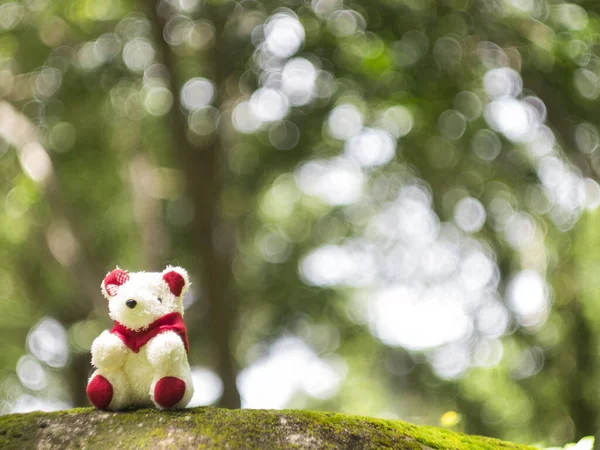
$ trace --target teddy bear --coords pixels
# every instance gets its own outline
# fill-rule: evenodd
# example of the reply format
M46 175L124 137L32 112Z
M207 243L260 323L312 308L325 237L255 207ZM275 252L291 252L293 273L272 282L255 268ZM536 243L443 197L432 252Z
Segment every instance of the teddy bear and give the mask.
M189 347L183 316L182 298L190 283L187 272L182 268L169 266L161 273L140 272L130 273L118 268L107 274L101 285L102 293L108 301L109 315L114 321L114 327L101 333L92 343L92 363L96 368L89 380L86 391L91 404L99 409L121 410L133 407L155 406L160 409L181 408L188 404L193 394L193 387L187 355Z

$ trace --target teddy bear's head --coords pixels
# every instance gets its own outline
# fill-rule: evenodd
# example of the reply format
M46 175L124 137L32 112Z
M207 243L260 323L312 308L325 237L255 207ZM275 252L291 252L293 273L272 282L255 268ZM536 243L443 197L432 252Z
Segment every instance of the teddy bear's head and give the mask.
M154 321L167 314L175 312L183 314L182 298L189 285L188 273L180 267L168 267L161 273L140 272L130 273L118 268L107 274L101 286L103 294L108 300L110 317L124 326L132 330L144 329Z

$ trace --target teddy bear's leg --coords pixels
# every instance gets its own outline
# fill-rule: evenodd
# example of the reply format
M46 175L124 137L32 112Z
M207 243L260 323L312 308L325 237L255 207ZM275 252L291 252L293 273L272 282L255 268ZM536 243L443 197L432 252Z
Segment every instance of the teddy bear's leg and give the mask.
M91 377L86 390L90 403L98 409L102 409L119 410L127 408L129 406L129 385L125 374L119 370L112 371L102 370L96 370Z
M181 373L176 376L171 375L167 376L157 377L152 384L150 388L150 395L155 405L160 409L177 408L185 407L189 402L193 394L193 386L191 378L188 373Z
M158 335L149 342L147 349L147 357L154 371L154 376L150 388L149 395L155 405L160 409L185 407L189 402L193 394L193 388L188 361L184 345L180 337L172 331Z
M189 367L187 370L186 376L183 377L186 383L186 390L184 395L180 402L175 407L184 407L188 405L192 398L194 393L194 388Z

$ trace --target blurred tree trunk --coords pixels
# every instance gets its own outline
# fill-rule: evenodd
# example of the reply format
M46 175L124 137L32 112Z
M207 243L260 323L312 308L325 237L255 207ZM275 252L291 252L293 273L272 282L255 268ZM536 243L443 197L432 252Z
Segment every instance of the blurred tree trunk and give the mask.
M188 128L186 119L182 113L180 94L182 84L176 69L176 56L162 35L167 20L157 12L157 3L151 0L146 5L155 33L156 43L162 55L162 62L170 73L170 86L174 100L170 114L173 151L179 156L180 166L186 178L188 193L194 204L194 217L192 223L190 240L198 256L198 267L201 278L202 294L206 297L208 304L208 319L211 329L212 342L217 352L217 372L223 382L224 390L219 405L229 408L240 408L240 399L236 384L236 370L232 355L231 346L232 324L236 314L236 303L232 297L231 284L231 258L216 248L215 237L215 230L220 223L220 203L223 180L221 174L222 139L218 132L214 142L208 149L193 144L187 138ZM222 66L223 56L230 54L219 47L219 24L215 23L216 33L212 62L215 75L213 81L217 89L216 105L218 109L223 99L218 96L219 89L228 75ZM234 238L232 233L224 239L230 243Z
M593 388L595 384L594 375L597 369L596 356L598 347L593 330L594 325L590 320L589 305L585 304L595 299L585 295L585 288L579 285L582 277L580 272L588 261L595 257L595 253L587 247L592 241L586 232L590 227L588 217L584 217L571 232L571 244L563 253L562 264L558 267L559 277L557 281L557 297L560 296L560 303L555 307L566 323L564 341L557 363L561 365L557 368L563 377L565 402L574 425L576 438L597 434L600 417L600 412Z
M597 345L590 321L586 314L585 296L577 285L579 276L578 272L581 261L586 255L577 255L577 251L573 252L573 247L578 247L578 240L585 225L585 219L570 232L570 244L561 253L561 263L557 268L556 278L553 284L556 297L556 310L562 319L564 329L562 342L557 353L548 358L546 368L552 370L562 382L562 392L567 412L574 424L574 437L578 439L582 437L597 434L600 414L593 392L590 388L595 384L593 378L596 368L596 353Z
M168 237L159 200L149 195L145 181L150 176L155 167L146 153L140 152L133 156L129 166L129 179L132 195L134 216L140 231L142 258L147 270L162 270L162 265L165 258L165 250L168 246Z
M596 434L598 429L598 410L596 406L596 402L590 394L588 387L593 384L591 378L595 372L595 363L594 359L595 349L593 334L583 312L581 302L577 295L571 298L568 306L572 315L572 323L569 332L568 342L572 343L572 348L574 363L572 368L565 378L567 403L571 417L575 425L575 438L579 439L585 436Z

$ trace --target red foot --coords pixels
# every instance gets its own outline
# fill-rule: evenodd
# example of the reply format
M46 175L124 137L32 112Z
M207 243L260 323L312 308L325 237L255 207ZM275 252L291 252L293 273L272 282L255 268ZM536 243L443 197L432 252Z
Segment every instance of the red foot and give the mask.
M156 384L154 390L154 397L156 402L161 406L165 408L170 408L179 402L183 397L185 393L185 382L179 378L173 377L162 377Z
M101 375L96 375L89 383L86 390L87 395L91 404L99 409L106 409L109 405L113 396L113 389L111 383L106 378Z

